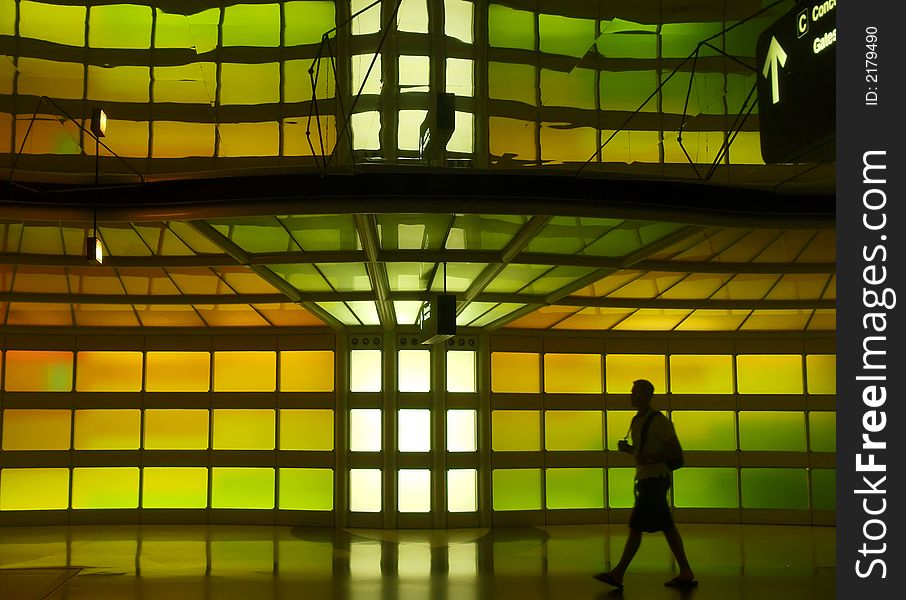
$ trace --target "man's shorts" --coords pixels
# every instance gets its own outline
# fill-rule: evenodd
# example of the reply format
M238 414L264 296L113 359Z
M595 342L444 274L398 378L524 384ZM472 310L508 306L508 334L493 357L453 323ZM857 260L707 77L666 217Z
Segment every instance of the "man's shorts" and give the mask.
M663 531L669 529L674 525L669 508L666 495L670 485L670 479L659 477L640 479L635 482L635 502L629 524L629 528L649 532Z

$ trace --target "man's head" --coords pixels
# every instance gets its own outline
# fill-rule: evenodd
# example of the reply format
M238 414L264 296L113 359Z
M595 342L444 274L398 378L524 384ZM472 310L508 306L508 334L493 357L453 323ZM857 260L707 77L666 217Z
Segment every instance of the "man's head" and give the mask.
M654 391L654 385L649 381L644 379L640 379L633 382L633 386L631 392L631 403L634 408L642 410L646 409L650 406Z

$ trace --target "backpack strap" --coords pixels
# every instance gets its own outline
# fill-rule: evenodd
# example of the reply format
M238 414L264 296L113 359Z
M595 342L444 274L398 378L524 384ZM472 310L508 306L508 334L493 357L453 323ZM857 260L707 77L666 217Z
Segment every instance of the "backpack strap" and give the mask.
M640 433L640 437L638 449L639 452L642 452L646 441L647 436L651 423L655 416L661 414L659 411L653 411L646 419L643 425Z

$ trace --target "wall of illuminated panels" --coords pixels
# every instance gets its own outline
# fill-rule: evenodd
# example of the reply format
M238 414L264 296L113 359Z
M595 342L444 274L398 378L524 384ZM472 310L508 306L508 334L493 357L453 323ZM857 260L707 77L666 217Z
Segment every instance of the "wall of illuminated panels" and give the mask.
M634 379L648 379L656 386L655 406L670 417L685 451L686 467L676 472L670 497L679 519L755 522L831 523L835 502L835 360L832 343L816 341L664 342L564 340L533 338L497 338L491 353L491 404L492 501L495 523L572 522L602 518L621 519L633 503L634 464L630 456L617 452L617 442L625 437L634 413L628 397Z

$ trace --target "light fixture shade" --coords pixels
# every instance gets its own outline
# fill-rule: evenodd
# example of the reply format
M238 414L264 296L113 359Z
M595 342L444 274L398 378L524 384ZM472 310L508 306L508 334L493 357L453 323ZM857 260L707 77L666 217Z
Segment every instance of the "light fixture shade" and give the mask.
M98 107L92 109L90 124L90 130L97 138L105 137L107 122L107 116L103 109Z
M103 261L103 250L101 242L97 236L87 237L86 252L86 258L91 262L100 265Z

